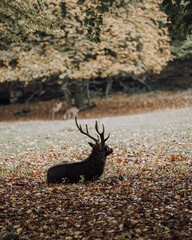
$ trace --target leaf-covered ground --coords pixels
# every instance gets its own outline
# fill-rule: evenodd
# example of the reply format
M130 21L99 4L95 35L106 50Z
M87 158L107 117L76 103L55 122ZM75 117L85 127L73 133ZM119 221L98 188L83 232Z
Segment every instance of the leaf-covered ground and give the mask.
M86 183L46 186L46 171L50 165L63 160L75 161L84 159L90 151L87 142L87 138L83 136L77 131L73 120L65 121L1 122L0 125L0 239L116 239L160 239L191 239L192 231L192 137L191 133L192 125L192 108L170 110L144 114L114 117L106 117L99 120L99 124L103 123L106 127L106 131L112 133L108 143L115 151L108 158L104 174L99 181ZM87 123L90 127L90 131L94 133L94 119L80 120L81 125Z
M160 91L143 94L143 93L131 95L123 94L119 93L108 98L97 99L93 99L97 106L91 110L85 111L79 113L79 118L99 118L109 116L118 116L122 115L143 113L148 112L166 109L170 109L192 107L192 89L188 88L190 89L184 91L166 92L162 92ZM52 118L51 111L50 111L56 102L61 102L54 99L49 101L33 102L32 103L20 104L0 105L0 121L16 121L20 120L24 121L39 120L51 120ZM66 110L67 106L65 101L61 101L63 102L63 107L62 111L56 114L56 120L62 120L63 112ZM30 112L25 115L21 114L23 110L30 110Z

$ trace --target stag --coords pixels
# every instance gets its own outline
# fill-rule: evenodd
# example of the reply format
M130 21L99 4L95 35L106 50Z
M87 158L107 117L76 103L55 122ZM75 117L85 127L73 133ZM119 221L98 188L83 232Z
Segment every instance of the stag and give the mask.
M85 181L94 181L98 179L103 174L106 161L106 157L114 151L107 145L104 143L110 138L110 133L106 138L104 137L105 129L104 125L102 125L103 128L101 132L99 130L97 120L95 124L95 129L98 134L96 138L90 135L87 124L86 126L85 124L86 130L83 130L81 125L77 123L77 119L75 116L75 122L78 129L81 133L87 136L95 142L93 143L89 142L90 147L91 145L92 150L91 154L84 160L79 162L70 162L64 161L54 165L49 168L47 174L47 183L60 183L64 182L71 183L77 183L82 179Z

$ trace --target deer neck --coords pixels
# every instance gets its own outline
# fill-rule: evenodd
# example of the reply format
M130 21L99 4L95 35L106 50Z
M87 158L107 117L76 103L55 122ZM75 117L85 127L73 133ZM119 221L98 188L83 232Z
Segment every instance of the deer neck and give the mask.
M97 159L97 162L99 163L103 162L104 164L105 162L106 157L104 151L100 150L96 151L95 150L91 152L90 157L90 158L95 159Z

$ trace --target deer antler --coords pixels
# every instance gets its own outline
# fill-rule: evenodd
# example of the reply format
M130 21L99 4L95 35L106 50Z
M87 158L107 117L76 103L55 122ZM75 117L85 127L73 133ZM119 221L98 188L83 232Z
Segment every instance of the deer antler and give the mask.
M89 134L88 127L89 126L85 125L86 129L86 133L85 130L84 132L81 125L77 123L77 117L75 117L75 122L78 129L81 133L89 137L96 142L100 141L99 140L99 138L97 139L93 137Z
M105 129L103 123L102 125L103 129L101 133L100 131L99 133L98 124L96 120L95 128L101 139L101 144L104 145L105 145L105 142L109 139L110 135L110 133L105 139L104 137Z

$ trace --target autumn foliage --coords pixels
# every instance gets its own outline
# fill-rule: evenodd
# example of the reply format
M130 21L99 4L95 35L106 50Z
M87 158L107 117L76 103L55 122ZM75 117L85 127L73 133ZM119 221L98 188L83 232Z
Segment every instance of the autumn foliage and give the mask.
M34 80L40 80L42 81L51 80L55 75L58 81L63 81L67 79L81 80L88 79L130 76L141 76L150 73L159 73L171 58L171 55L168 32L166 28L166 15L160 11L159 6L157 1L150 0L134 4L127 1L115 1L111 7L109 12L105 13L103 19L103 24L101 27L101 42L96 44L88 41L86 37L86 29L83 22L85 15L84 11L92 2L88 0L82 4L78 1L64 1L60 0L56 2L47 1L48 9L56 16L63 16L63 35L48 34L38 31L26 34L24 42L19 45L14 46L8 51L1 51L0 58L0 82L11 81L19 81L27 83Z

